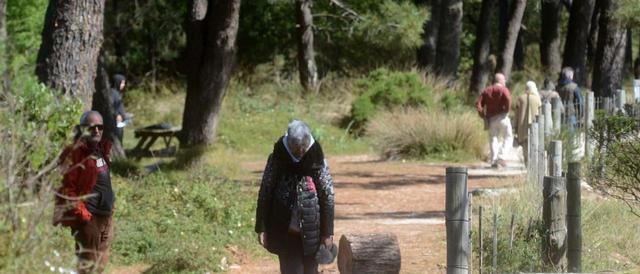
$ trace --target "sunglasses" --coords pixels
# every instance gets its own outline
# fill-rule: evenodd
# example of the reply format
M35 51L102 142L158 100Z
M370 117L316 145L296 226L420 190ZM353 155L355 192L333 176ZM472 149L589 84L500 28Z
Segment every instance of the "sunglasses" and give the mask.
M96 129L100 130L98 131L102 131L104 130L104 126L100 124L96 125L90 125L86 126L87 131L92 132Z

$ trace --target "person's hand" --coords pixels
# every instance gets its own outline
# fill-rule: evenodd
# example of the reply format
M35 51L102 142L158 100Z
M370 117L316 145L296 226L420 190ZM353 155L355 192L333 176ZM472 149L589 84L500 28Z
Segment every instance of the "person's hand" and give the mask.
M123 117L122 116L118 114L116 117L116 120L118 123L123 121Z
M266 248L267 240L267 236L266 232L261 232L258 234L258 238L259 244L265 248Z
M331 247L333 244L333 235L329 236L323 237L321 243L322 243L327 247Z

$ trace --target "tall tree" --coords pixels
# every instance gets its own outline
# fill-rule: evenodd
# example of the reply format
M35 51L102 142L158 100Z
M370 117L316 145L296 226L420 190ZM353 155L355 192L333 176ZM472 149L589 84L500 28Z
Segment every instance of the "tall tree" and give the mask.
M498 0L483 0L481 9L480 18L476 27L476 37L474 49L474 62L470 88L471 95L475 95L480 93L486 85L490 74L491 73L489 63L489 56L491 48L491 19Z
M241 0L192 0L189 5L189 22L187 34L187 48L188 78L187 93L183 115L182 130L180 137L181 144L187 147L212 144L214 142L222 104L235 60L236 39L238 28L238 19Z
M595 3L591 19L588 42L587 45L587 60L588 70L592 71L595 65L594 63L596 58L597 45L599 29L599 24L601 13L602 7L602 2L598 0L595 0Z
M623 73L626 74L631 73L633 69L633 39L632 41L633 32L631 27L627 26L627 31L626 38L627 38L625 50L625 60Z
M616 90L620 88L622 83L627 31L623 24L615 14L619 6L618 0L598 0L602 4L599 24L598 43L595 62L592 87L597 97L611 97Z
M418 64L421 68L429 71L433 70L435 65L438 34L440 24L441 0L424 0L423 3L429 2L427 3L430 8L430 19L423 24L423 36L424 44L418 51Z
M564 67L568 66L574 68L574 79L580 86L584 86L586 83L588 72L586 65L587 46L589 35L592 14L594 8L595 0L574 0L571 7L566 40L564 51L563 62L562 66Z
M6 46L7 48L7 42L8 36L7 38L6 19L6 14L7 0L0 0L0 89L5 90L8 88L8 82L6 78L7 60L7 54L6 56L7 51Z
M503 49L500 55L498 68L497 70L505 75L506 79L508 80L512 69L514 52L517 40L521 27L521 23L522 19L526 6L526 0L516 0L509 19L508 28L506 34L506 40L505 38Z
M463 4L463 0L442 0L441 5L440 23L439 27L436 54L436 70L438 74L447 78L455 78L456 76L460 58L460 42L462 30Z
M298 49L298 67L301 85L308 91L316 89L318 84L318 74L314 54L313 16L311 10L312 4L312 0L296 0L296 22Z
M562 4L560 0L542 0L541 11L541 38L540 45L541 63L546 76L555 76L559 73L561 68L560 42L560 17L562 8Z
M50 0L45 17L44 28L42 34L42 42L38 54L36 72L40 81L46 84L53 89L58 90L69 96L75 96L81 99L88 109L91 104L91 99L95 89L94 81L96 74L98 56L103 40L104 0L77 0L73 1L61 0Z

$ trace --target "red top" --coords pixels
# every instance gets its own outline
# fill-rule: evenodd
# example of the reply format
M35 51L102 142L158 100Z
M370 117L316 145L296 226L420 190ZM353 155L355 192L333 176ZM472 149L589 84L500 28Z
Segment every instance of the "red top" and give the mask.
M92 216L86 207L83 199L77 198L90 194L96 183L98 172L99 171L96 162L97 158L93 156L91 150L84 141L78 141L72 146L66 147L59 159L61 164L64 175L62 185L58 190L56 197L56 209L54 219L54 225L60 224L64 226L74 226L82 223L91 220ZM109 153L111 148L111 142L104 140L97 145L101 146L107 165L110 165Z
M510 109L511 105L511 98L509 89L501 85L496 84L489 87L482 91L476 102L476 107L479 115L483 118L490 118L494 116L499 114L508 113Z

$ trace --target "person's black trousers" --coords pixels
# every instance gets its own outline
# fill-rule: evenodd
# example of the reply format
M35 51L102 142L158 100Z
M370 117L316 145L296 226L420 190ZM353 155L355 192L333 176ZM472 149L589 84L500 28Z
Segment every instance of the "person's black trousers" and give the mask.
M303 244L300 235L294 235L290 234L287 236L286 249L284 254L279 255L280 271L283 274L318 274L318 266L314 254L306 256L303 255Z

